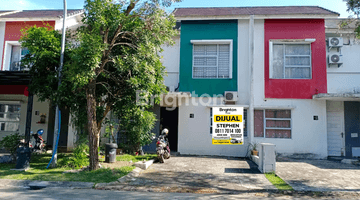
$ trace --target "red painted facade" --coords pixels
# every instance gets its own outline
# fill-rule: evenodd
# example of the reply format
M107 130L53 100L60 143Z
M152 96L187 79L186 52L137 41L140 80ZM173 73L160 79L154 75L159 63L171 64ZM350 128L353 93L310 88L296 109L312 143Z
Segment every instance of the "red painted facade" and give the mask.
M25 85L0 85L0 94L21 94L27 96L28 96L28 87Z
M319 93L327 93L326 59L325 25L324 19L267 19L264 24L265 34L265 98L292 99L312 99L312 95ZM307 38L313 38L317 40L311 44L312 60L312 79L269 79L269 39L305 39Z
M5 28L5 32L3 48L5 51L5 42L8 41L18 41L21 37L21 32L20 30L24 28L29 27L36 25L38 27L44 27L48 24L53 27L55 27L55 21L27 21L25 22L6 22ZM5 52L4 51L2 56L1 54L2 59L1 60L1 70L3 70L3 61Z

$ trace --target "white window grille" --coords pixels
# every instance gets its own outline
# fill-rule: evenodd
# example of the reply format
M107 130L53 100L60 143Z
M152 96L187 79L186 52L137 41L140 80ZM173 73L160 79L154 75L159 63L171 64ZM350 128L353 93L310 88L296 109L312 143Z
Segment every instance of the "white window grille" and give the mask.
M279 110L268 109L264 110L254 110L254 137L277 138L282 138L289 139L293 136L291 136L292 132L291 119L291 110Z
M302 44L294 43L296 44L286 43L281 44L277 43L270 43L270 78L279 79L311 79L312 75L311 70L312 72L311 59L311 44Z
M207 40L199 40L193 41L192 39L193 47L193 78L212 78L227 79L232 78L232 40L221 40L217 41Z

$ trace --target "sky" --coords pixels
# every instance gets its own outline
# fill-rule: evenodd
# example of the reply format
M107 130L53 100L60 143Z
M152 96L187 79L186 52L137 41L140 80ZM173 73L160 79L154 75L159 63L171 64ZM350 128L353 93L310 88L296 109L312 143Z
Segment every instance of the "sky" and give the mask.
M175 3L171 8L166 9L171 12L174 8L187 7L234 7L257 6L295 6L293 5L302 6L319 6L340 13L340 17L345 18L349 16L349 13L346 12L346 3L342 0L300 0L302 1L294 0L184 0L180 3ZM46 9L63 9L63 0L0 0L0 10L23 10ZM84 0L67 0L67 5L68 9L82 9L84 4Z

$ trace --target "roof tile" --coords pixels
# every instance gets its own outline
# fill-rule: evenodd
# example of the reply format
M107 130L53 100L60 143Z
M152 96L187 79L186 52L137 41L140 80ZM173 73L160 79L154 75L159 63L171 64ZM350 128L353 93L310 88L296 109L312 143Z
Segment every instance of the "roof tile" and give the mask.
M273 7L211 7L205 8L207 7L201 8L179 8L175 9L174 13L175 17L196 16L220 16L243 15L283 15L306 14L310 14L333 15L339 15L339 13L334 12L318 6L277 6Z
M1 15L0 18L58 18L56 17L61 18L63 14L63 10L24 10L16 13L4 15ZM82 12L82 10L80 9L74 9L72 10L67 10L68 16L69 16ZM3 12L9 12L7 11L0 11L0 13Z

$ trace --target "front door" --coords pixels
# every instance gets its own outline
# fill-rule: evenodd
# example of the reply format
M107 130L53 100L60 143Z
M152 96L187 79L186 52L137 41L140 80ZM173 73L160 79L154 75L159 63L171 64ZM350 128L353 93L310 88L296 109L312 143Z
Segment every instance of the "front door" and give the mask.
M351 158L355 155L356 147L360 148L360 141L359 137L360 131L360 102L344 102L345 127L345 153L347 158Z
M178 140L178 107L174 108L171 108L161 107L160 114L160 132L165 128L167 128L169 131L168 139L169 139L170 150L173 151L177 152Z
M344 135L343 130L343 121L344 121L343 117L342 112L336 111L328 111L327 114L327 125L328 139L327 137L328 143L328 155L331 156L344 156L342 151L343 145L343 139Z

